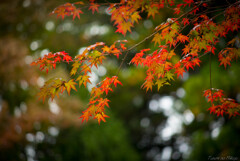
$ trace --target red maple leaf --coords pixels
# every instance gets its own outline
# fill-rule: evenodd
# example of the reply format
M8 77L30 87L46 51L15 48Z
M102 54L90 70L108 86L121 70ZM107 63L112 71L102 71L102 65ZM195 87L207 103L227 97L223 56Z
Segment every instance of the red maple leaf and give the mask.
M177 73L177 77L179 77L181 75L183 78L183 74L185 71L183 67L180 67L175 69L175 73Z
M96 10L98 13L98 7L101 6L95 3L90 3L89 10L92 10L92 13L93 15Z
M80 9L76 9L76 7L72 12L73 17L73 21L77 15L78 19L80 19L80 15L78 14L83 14L83 13Z
M67 55L64 55L63 60L64 60L69 63L69 61L73 61L71 56Z

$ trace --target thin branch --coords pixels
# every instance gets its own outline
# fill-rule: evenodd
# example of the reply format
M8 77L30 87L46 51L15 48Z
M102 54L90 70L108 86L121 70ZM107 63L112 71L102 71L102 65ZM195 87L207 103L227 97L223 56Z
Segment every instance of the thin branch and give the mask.
M210 83L211 95L211 96L213 100L212 89L212 72L211 65L212 61L211 60L211 55L213 54L210 54L209 57L209 79ZM212 48L211 49L212 51Z

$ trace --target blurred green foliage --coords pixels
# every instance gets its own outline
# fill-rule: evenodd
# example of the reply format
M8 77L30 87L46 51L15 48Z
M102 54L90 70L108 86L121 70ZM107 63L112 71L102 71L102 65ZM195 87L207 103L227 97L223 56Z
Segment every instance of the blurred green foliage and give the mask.
M82 124L78 118L86 107L89 96L88 89L80 88L70 96L64 94L53 102L47 101L43 103L37 100L36 95L44 80L54 77L69 77L70 64L58 65L58 68L47 75L29 66L30 62L48 51L56 52L64 50L72 56L77 55L80 49L96 42L105 42L109 45L120 38L129 40L128 47L141 40L152 32L155 26L172 15L171 11L164 9L161 15L153 20L142 19L133 31L125 37L114 32L115 30L110 21L110 16L106 14L104 7L99 8L99 14L88 13L81 15L81 19L72 21L70 17L62 20L48 14L57 6L66 2L54 0L50 1L44 0L1 0L0 6L0 116L0 161L31 160L37 160L46 161L51 160L114 161L127 160L131 161L144 160L154 161L163 160L186 160L195 161L207 160L211 157L230 156L240 158L240 142L239 138L240 128L239 118L233 118L217 117L209 114L207 110L209 106L202 94L203 90L210 88L209 81L209 57L203 57L201 67L185 74L184 79L172 81L170 86L163 87L159 92L155 89L151 92L146 92L140 88L145 78L144 69L138 68L128 64L135 53L142 48L155 48L151 41L147 41L131 52L119 75L124 87L119 87L110 96L110 109L107 109L107 113L110 117L107 122L100 125L91 120L86 124ZM233 62L232 66L225 69L220 67L216 57L212 57L211 66L213 87L224 89L227 95L240 101L240 88L239 84L240 76L240 66L238 62ZM110 59L104 63L108 75L115 75L120 62L121 60ZM223 40L218 47L220 48L227 43ZM98 79L103 78L98 75Z

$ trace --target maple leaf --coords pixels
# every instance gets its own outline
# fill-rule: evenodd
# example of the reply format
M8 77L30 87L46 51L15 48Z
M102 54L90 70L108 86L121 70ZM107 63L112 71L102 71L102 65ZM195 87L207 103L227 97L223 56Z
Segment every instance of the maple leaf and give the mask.
M151 16L154 18L156 16L154 15L158 13L158 8L155 6L147 6L148 18Z
M76 74L77 70L78 69L80 65L79 61L75 61L72 66L72 69L70 73L71 76Z
M105 115L103 112L102 112L103 113L99 113L95 115L94 119L97 119L100 126L100 123L101 121L106 122L105 118L110 116Z
M126 45L121 43L120 45L122 50L126 50L127 48L123 45Z
M224 25L221 25L217 27L217 34L223 37L226 37L227 32L226 31Z
M64 55L63 60L64 60L69 63L69 61L72 61L72 57L68 55Z
M135 54L135 55L130 62L130 63L134 63L137 67L138 65L139 64L143 64L143 60L145 59L142 58L144 54L144 52L151 50L149 49L142 49L139 53Z
M179 8L174 8L174 10L175 12L173 13L178 15L181 11L181 9Z
M73 88L76 92L77 90L75 87L75 86L77 83L73 81L75 80L72 79L70 80L69 81L64 83L66 89L69 95L70 95L71 88L72 90Z
M45 69L46 69L46 73L48 73L49 69L50 69L54 68L55 70L56 64L55 57L57 57L60 55L56 54L52 54L51 52L49 53L43 56L45 57L41 58L37 58L39 59L35 61L30 64L31 66L35 65L37 65L35 66L40 65L39 67L41 71Z
M108 46L104 46L102 49L104 54L105 52L109 53L110 52L110 48Z
M58 54L55 58L54 62L61 62L62 59Z
M185 41L189 41L188 36L187 36L180 34L179 34L177 38L177 40L183 43L185 43Z
M160 65L155 65L156 63L155 61L153 64L152 62L153 65L149 68L152 69L154 72L153 71L154 75L158 76L156 77L158 78L163 77L164 73L164 68L163 70L164 66L165 65L159 64Z
M87 122L90 116L92 116L92 114L87 110L86 110L81 113L83 113L79 118L83 119L82 120L82 124L85 120Z
M54 9L54 11L50 14L57 14L57 17L61 16L63 20L65 16L68 16L73 15L73 19L74 21L75 17L78 17L80 20L80 15L78 14L82 13L80 14L84 13L79 9L76 8L74 4L78 4L76 3L73 4L69 3L65 3L65 4L58 7Z
M154 43L154 45L158 44L161 45L161 41L162 37L161 34L157 33L158 34L155 34L153 39L152 40Z
M100 5L99 5L95 3L90 3L89 10L92 10L92 13L93 15L96 10L98 13L98 9Z
M73 17L73 21L77 15L78 19L80 19L80 15L78 15L83 13L80 9L76 9L76 7L72 12Z
M182 22L184 26L187 24L189 24L189 19L188 18L184 18L183 17Z
M170 60L171 60L171 58L175 55L176 55L174 51L175 50L171 50L167 55L167 59Z
M203 40L202 38L202 40L198 42L198 46L200 50L203 49L207 50L207 44L206 40Z
M194 14L196 14L197 11L199 11L199 8L195 8L192 12L189 13ZM190 7L190 4L189 5Z
M88 72L91 73L91 69L90 68L87 64L84 64L80 67L82 68L81 72L84 72L85 76Z
M189 57L185 58L182 62L184 63L184 67L186 67L187 71L189 71L189 67L193 69L194 70L193 66L194 64L189 60L192 58Z
M91 63L90 67L94 66L93 65L97 68L98 63L101 63L101 65L104 58L105 60L105 57L102 53L97 50L95 50L91 52L91 59L88 61Z
M215 41L214 40L216 37L214 33L212 32L210 32L204 35L204 36L207 41L207 42L211 43Z
M215 110L215 114L217 114L217 116L221 115L222 117L225 112L225 108L224 110L221 105L217 105L218 109L217 107L217 110Z
M205 90L203 95L207 98L208 102L210 101L213 102L214 101L212 95L212 90L214 89L207 89L209 90Z
M217 100L218 98L222 98L224 94L223 95L223 90L221 90L217 89L215 93L214 93L212 97L213 97L213 99Z
M232 116L240 115L239 111L240 113L240 110L239 105L235 104L237 103L231 102L231 104L234 104L233 108L231 108L227 109L227 113L229 116L230 119Z
M116 84L118 84L122 85L123 84L119 81L117 76L113 76L112 79L112 81L115 87L118 85Z
M207 46L209 45L206 46L207 48L206 52L213 52L211 53L215 54L215 49L217 49L213 46Z
M168 62L165 62L164 66L164 70L166 71L170 71L168 70L172 69L172 63Z
M53 99L55 96L56 94L58 97L60 90L61 92L61 87L64 81L63 81L60 79L49 79L49 80L45 82L44 86L40 88L40 92L38 93L39 99L42 99L43 101L44 102L46 98L50 96Z
M181 67L181 62L180 61L178 62L174 65L174 68L178 68Z
M148 81L148 80L144 82L142 86L143 89L147 88L146 89L147 92L149 89L152 91L152 87L154 84L152 80L150 81Z
M152 73L148 73L147 78L146 76L146 80L143 84L142 86L143 90L145 87L147 92L149 89L152 91L152 86L155 84L153 83L154 75Z
M47 92L43 89L45 88L40 88L40 92L36 95L38 95L38 99L41 100L41 98L44 104L45 100L48 96L46 93Z
M174 45L173 41L174 42L173 38L174 36L174 32L171 32L167 34L164 36L165 41L169 44L170 44L170 48L173 43Z
M201 62L199 58L194 58L193 57L192 62L194 66L196 65L200 66L200 62Z
M159 92L160 87L162 87L164 85L170 85L167 81L166 83L166 79L162 78L164 79L158 79L155 83L157 86Z
M87 83L90 83L91 85L91 81L89 80L90 76L86 75L81 75L75 80L78 81L79 81L79 87L83 84L86 88Z
M92 98L99 97L101 97L99 96L103 94L103 92L100 88L94 87L93 87L91 91L91 94Z
M133 12L135 13L131 14L131 20L134 24L134 22L138 23L138 20L141 19L141 18L138 12Z
M108 101L109 102L110 102L107 98L103 99L104 98L101 98L97 101L100 102L96 105L99 107L104 107L105 106L109 107Z
M185 45L185 48L183 50L183 54L185 54L185 55L189 53L190 49L189 45Z
M181 75L183 78L183 74L185 71L183 67L178 67L180 68L175 69L175 73L177 73L177 77L179 77Z
M100 87L101 91L104 91L107 95L108 93L108 91L113 91L111 87L110 87L112 80L111 78L107 77L102 81L102 85Z
M139 52L141 53L138 53L134 56L130 62L130 63L134 63L137 67L139 65L137 64L142 64L143 58L142 57L144 53L143 52Z
M115 31L121 33L125 36L125 35L127 31L131 32L131 27L133 27L133 24L132 23L128 21L129 22L124 22L118 25L117 28L119 28Z
M205 90L203 95L207 98L208 102L214 103L212 102L217 101L223 102L222 103L222 105L220 106L224 107L226 106L223 106L224 102L225 102L225 98L223 98L224 94L223 95L223 90L219 89L210 88L212 89Z
M224 65L225 69L226 68L228 64L230 66L231 65L230 60L232 60L228 57L221 57L219 58L220 64L220 65Z
M210 112L210 114L215 113L217 108L220 106L215 106L213 103L212 106L209 108L208 109Z
M66 3L66 4L59 6L53 10L51 14L57 14L57 17L60 17L61 16L63 20L65 16L65 15L69 15L70 11L71 13L72 7L73 7L71 3Z
M174 77L173 73L169 72L167 72L166 71L165 76L168 80L174 80L173 75Z

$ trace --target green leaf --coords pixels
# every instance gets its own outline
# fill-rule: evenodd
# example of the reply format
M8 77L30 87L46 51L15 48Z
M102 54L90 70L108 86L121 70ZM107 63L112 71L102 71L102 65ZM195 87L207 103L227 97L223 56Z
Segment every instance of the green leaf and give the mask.
M158 90L164 85L170 85L170 83L166 82L166 79L164 78L160 79L159 79L155 82L156 86L157 84Z
M173 75L174 77L174 74L170 72L166 72L168 73L165 73L165 78L166 76L167 80L174 80Z

